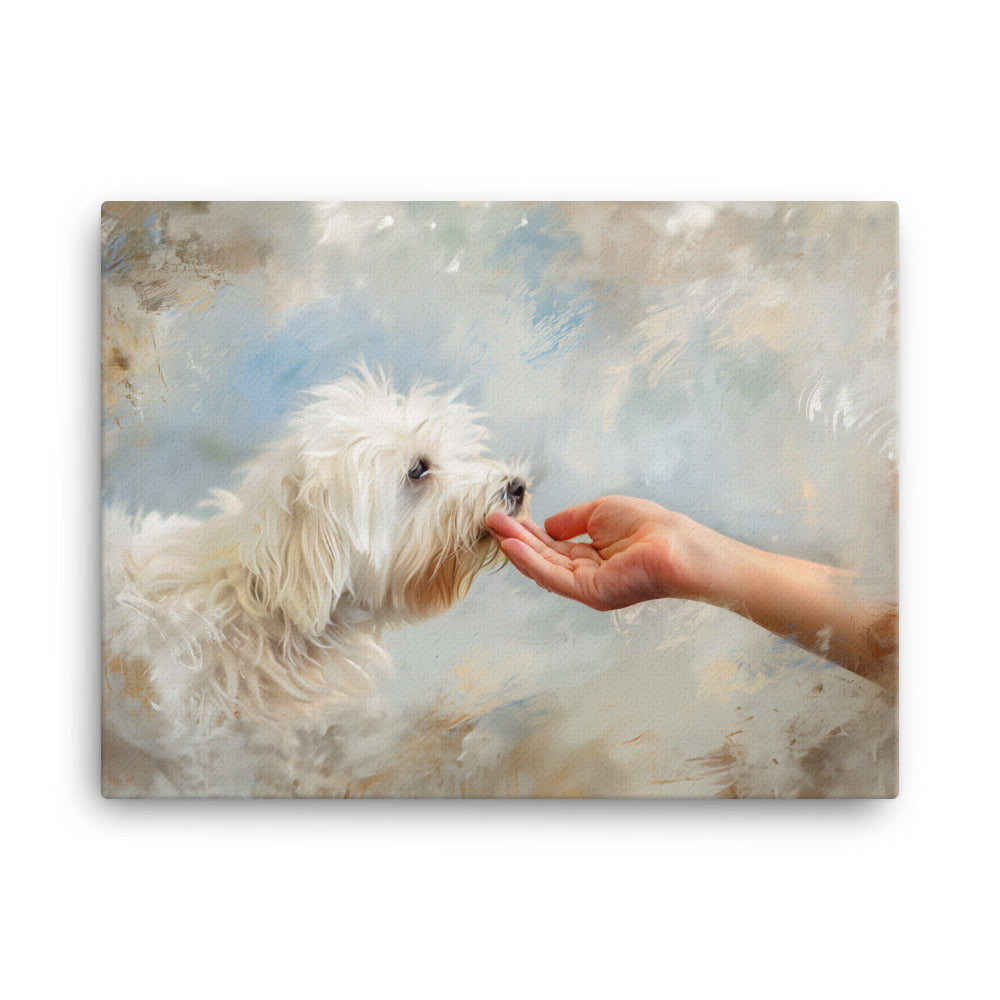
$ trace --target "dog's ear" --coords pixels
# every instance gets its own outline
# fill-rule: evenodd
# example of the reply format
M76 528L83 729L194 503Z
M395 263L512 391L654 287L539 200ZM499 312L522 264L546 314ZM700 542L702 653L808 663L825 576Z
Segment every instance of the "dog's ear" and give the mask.
M330 507L328 494L320 489L305 490L297 475L289 473L279 477L277 486L259 493L248 514L248 535L241 545L240 559L249 575L249 592L252 599L265 613L282 615L290 622L309 634L319 635L329 623L333 608L349 584L349 569L343 546L342 531Z

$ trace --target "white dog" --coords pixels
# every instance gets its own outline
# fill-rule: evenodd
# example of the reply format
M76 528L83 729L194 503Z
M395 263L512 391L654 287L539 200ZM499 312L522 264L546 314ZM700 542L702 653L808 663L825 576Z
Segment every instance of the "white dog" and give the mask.
M106 794L213 793L211 776L191 779L192 762L225 731L287 730L306 725L327 729L338 705L356 704L371 692L374 675L391 662L378 641L382 629L440 613L464 595L478 571L503 559L484 522L494 508L527 517L526 483L516 471L485 456L485 433L468 407L421 387L398 395L386 379L361 368L359 374L318 389L290 421L286 437L254 460L237 495L215 490L216 514L207 520L149 515L137 524L114 510L105 515L104 618L104 773ZM173 759L186 776L157 764L168 785L126 788L144 758ZM214 755L212 767L239 767L240 745L229 740L233 760ZM217 787L242 788L238 780Z

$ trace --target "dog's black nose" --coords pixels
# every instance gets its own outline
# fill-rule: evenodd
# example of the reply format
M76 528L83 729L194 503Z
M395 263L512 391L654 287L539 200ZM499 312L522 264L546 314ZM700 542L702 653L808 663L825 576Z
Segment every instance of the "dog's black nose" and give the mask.
M507 482L504 488L504 498L511 507L516 510L520 507L524 499L526 488L524 480L519 477L515 477Z

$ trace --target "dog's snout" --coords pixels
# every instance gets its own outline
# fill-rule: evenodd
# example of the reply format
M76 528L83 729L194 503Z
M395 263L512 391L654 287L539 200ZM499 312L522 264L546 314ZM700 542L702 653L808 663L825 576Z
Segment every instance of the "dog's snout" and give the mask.
M504 498L510 508L516 511L523 503L526 491L526 485L524 480L519 477L514 477L507 482L504 488Z

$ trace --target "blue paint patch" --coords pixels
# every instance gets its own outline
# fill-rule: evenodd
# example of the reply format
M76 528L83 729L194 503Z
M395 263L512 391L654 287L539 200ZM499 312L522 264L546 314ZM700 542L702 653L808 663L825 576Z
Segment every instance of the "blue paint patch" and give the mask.
M103 275L118 274L126 274L131 268L131 264L127 256L126 251L128 232L122 232L107 238L103 241L101 267Z
M570 259L580 252L580 237L566 231L556 206L546 206L526 211L527 224L517 227L500 240L489 262L498 270L508 274L512 294L529 301L533 308L532 326L534 335L532 344L522 350L522 356L531 366L539 367L552 362L579 343L579 333L588 316L596 307L589 282L580 280L568 281L560 277L560 262Z
M531 347L522 351L522 355L528 363L536 367L557 360L561 354L577 345L579 341L575 334L596 306L595 300L588 294L584 294L567 302L560 296L552 296L537 308L533 324L535 339Z
M143 222L143 228L147 236L154 247L158 246L162 243L164 238L163 225L163 217L161 212L152 212Z
M385 329L357 304L343 309L321 302L290 318L285 325L267 336L258 334L246 337L241 350L235 355L225 378L225 391L246 405L251 425L242 430L249 441L273 435L307 390L342 376L358 361L367 360L375 367L386 355L387 340Z

